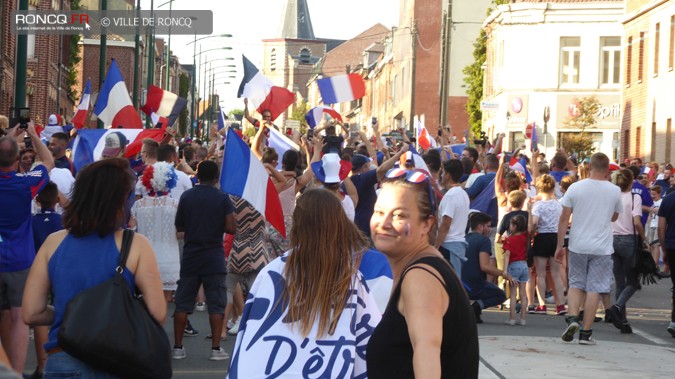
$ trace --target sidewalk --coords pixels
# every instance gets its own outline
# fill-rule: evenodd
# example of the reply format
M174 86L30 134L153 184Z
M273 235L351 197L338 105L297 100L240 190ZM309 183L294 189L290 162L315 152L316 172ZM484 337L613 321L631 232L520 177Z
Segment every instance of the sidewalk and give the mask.
M575 342L565 343L559 338L503 336L481 336L480 341L480 378L538 378L543 376L555 378L604 378L610 376L624 378L657 378L674 377L675 348L607 341L600 341L594 346L579 345Z

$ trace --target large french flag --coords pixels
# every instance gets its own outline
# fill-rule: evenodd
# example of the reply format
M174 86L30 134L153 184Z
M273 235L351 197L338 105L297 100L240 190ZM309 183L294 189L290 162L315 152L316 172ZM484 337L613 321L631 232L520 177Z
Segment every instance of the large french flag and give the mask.
M163 117L167 118L169 123L168 126L174 125L173 124L187 104L187 99L182 98L175 94L153 85L151 85L148 90L146 102L141 108L144 113L149 116L154 112Z
M294 102L295 98L294 94L286 88L275 86L271 80L263 75L257 67L244 56L242 54L244 71L244 75L237 94L239 98L247 98L253 107L260 113L266 110L270 112L273 120L277 118Z
M89 109L90 103L90 91L91 83L90 79L88 79L85 86L80 102L73 117L71 121L73 125L77 130L83 128L86 121L86 117Z
M511 169L524 175L526 180L528 184L532 182L532 177L528 169L527 168L527 161L525 157L523 157L519 160L515 157L513 157L509 163Z
M113 59L111 63L105 80L101 89L94 108L94 113L102 120L106 127L121 128L142 128L143 126L141 119L137 111L132 104L128 91L116 61Z
M334 104L343 102L347 102L361 98L365 96L365 84L363 78L358 74L345 74L317 80L317 84L324 104Z
M164 129L82 129L77 131L77 136L72 145L72 151L73 163L77 172L86 165L100 159L103 150L105 146L105 137L112 132L119 132L125 135L129 143L127 146L126 157L131 157L139 153L142 145L142 140L148 137L160 143L164 136Z
M282 210L278 193L262 163L256 157L245 142L230 127L227 136L220 180L221 190L226 193L238 196L248 201L257 211L261 213L272 226L278 230L281 235L285 237L286 233Z
M218 120L218 125L217 129L220 130L222 130L225 126L226 125L225 121L227 118L224 113L224 111L222 107L220 107L219 115Z
M286 151L293 149L300 152L300 147L294 142L286 136L280 132L273 128L267 128L270 132L268 142L268 146L274 148L279 157L283 157ZM280 159L276 168L281 170L281 159Z
M319 124L322 118L324 113L328 114L332 117L337 120L342 121L341 115L337 111L332 108L328 106L318 106L313 108L305 115L305 119L306 119L311 130Z

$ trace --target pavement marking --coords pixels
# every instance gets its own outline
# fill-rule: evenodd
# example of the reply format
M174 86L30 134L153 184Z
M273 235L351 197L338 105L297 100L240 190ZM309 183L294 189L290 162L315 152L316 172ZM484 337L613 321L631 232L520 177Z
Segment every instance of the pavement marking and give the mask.
M631 328L633 329L633 334L635 334L652 342L659 345L671 345L671 343L661 338L652 335L640 329L635 328Z
M501 379L506 379L506 377L502 375L502 374L486 361L483 357L479 357L480 363L492 373L494 375L490 375L490 377L495 377ZM480 377L483 378L487 379L487 377L483 371L479 369Z

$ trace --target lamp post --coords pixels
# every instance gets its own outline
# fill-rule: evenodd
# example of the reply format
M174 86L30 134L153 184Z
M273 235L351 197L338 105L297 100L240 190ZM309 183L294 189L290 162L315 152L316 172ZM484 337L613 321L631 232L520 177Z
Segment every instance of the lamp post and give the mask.
M169 25L168 43L166 51L165 68L165 89L170 91L169 87L170 65L170 57L171 35L171 25ZM174 0L170 0L158 6L158 9L168 4L169 4L169 16L171 19L172 9L172 4Z

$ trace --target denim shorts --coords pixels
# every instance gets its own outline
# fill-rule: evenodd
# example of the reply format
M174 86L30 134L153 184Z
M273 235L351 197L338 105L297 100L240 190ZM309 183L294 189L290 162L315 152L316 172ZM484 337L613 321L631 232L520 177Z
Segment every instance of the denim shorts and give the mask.
M44 379L62 379L66 378L73 379L77 378L100 379L114 379L118 377L96 369L75 358L64 352L59 352L48 355L44 371Z
M514 262L510 262L508 266L508 273L513 279L519 283L524 283L529 281L529 269L526 261L518 261Z

